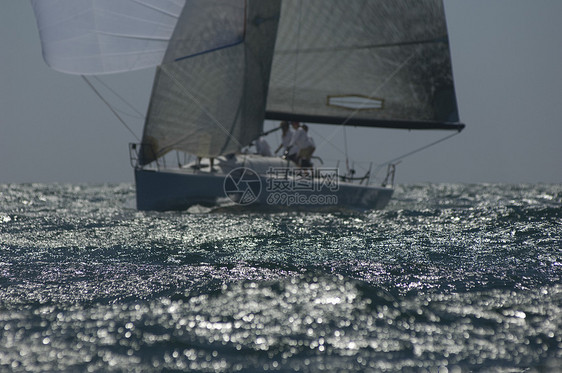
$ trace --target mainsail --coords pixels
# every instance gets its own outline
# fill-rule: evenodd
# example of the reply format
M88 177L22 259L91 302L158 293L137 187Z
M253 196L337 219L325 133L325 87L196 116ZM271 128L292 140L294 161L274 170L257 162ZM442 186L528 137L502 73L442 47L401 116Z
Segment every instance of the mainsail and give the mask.
M268 96L267 117L271 119L381 127L420 129L462 129L463 125L458 123L458 114L453 80L446 22L442 0L283 0L283 5Z
M350 125L418 129L462 129L465 125L459 124L443 0L51 0L31 0L36 15L45 61L56 70L77 74L98 74L132 70L150 66L158 66L146 120L139 163L146 164L174 149L205 157L236 152L261 135L264 118Z

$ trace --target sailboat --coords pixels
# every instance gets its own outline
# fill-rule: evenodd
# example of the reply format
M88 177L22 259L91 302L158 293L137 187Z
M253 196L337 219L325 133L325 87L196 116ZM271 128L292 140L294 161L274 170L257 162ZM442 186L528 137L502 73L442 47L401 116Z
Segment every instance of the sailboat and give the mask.
M339 167L329 168L281 157L259 154L251 150L264 134L265 120L346 126L419 130L444 130L461 131L465 126L459 121L443 0L56 0L30 0L36 16L45 62L54 69L71 74L88 75L116 73L157 66L141 142L129 146L135 177L137 208L141 210L183 210L195 205L224 205L305 208L383 209L393 194L392 166L383 185L373 185L369 172L362 176L339 172ZM164 160L173 152L191 155L193 159L171 165Z

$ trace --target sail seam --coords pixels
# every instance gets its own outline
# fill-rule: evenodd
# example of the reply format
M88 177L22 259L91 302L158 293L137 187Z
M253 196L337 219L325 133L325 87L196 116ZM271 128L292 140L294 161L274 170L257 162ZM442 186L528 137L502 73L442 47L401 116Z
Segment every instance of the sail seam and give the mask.
M178 18L177 14L165 11L165 10L152 5L150 5L142 1L138 0L131 0L134 2L149 9L151 9L162 14L170 16L170 17L178 19ZM185 5L185 0L184 2L184 7Z
M163 41L167 41L170 39L166 37L152 37L148 36L132 35L116 33L107 32L103 32L100 31L95 34L109 36L118 38L127 39L142 40Z

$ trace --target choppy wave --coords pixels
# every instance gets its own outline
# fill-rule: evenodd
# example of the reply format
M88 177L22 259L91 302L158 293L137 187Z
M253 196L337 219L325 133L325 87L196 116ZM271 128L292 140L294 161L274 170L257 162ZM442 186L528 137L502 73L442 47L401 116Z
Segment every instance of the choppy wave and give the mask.
M388 209L364 213L242 213L215 212L202 209L181 213L138 212L133 208L134 188L130 185L28 185L0 185L0 367L15 371L363 371L523 371L559 371L562 361L562 185L477 185L425 184L399 187Z

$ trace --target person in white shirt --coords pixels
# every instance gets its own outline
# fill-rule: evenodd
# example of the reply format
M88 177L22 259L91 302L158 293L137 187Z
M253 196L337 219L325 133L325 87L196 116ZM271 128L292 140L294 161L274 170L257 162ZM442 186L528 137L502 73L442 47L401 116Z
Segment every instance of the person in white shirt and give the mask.
M298 157L300 160L300 166L307 166L310 164L310 160L315 149L315 144L313 139L308 134L308 127L305 123L301 127L304 132L306 136L302 144L302 146L299 150Z
M275 151L276 155L282 148L284 148L284 152L287 152L286 156L292 155L295 154L296 156L296 149L289 149L291 142L293 134L289 127L289 123L286 121L280 122L280 126L282 130L282 141L278 148Z
M297 154L301 148L303 148L306 142L306 138L307 136L305 131L301 126L299 122L294 121L290 123L293 127L293 134L292 139L290 145L291 149L296 149Z
M289 159L293 160L299 166L308 168L312 166L310 159L315 149L314 141L307 135L308 128L305 124L301 126L299 122L291 122L294 129L293 137L289 146L291 152L296 152L296 154L293 158L289 157Z

